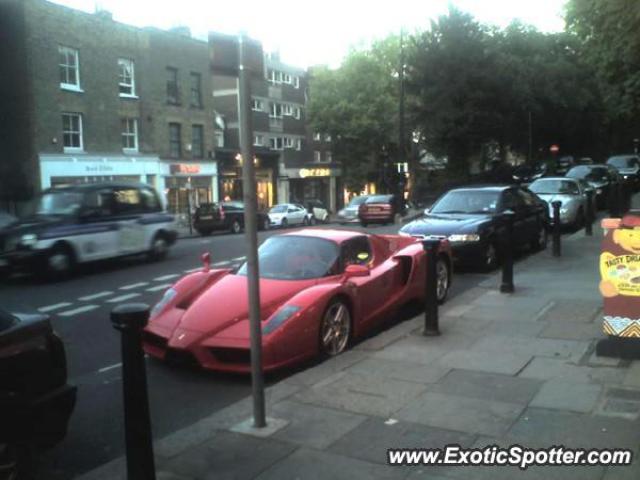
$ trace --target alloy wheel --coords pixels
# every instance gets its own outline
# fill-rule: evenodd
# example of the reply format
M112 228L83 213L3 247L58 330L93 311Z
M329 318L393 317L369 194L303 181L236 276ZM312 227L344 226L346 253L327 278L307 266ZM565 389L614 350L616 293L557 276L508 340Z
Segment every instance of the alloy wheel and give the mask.
M336 301L329 306L324 314L320 331L320 336L322 351L329 356L334 356L339 354L345 350L348 344L351 333L351 320L349 311L346 305L340 301Z
M436 266L437 292L437 298L438 302L442 303L445 299L447 295L450 284L449 269L444 259L438 259Z

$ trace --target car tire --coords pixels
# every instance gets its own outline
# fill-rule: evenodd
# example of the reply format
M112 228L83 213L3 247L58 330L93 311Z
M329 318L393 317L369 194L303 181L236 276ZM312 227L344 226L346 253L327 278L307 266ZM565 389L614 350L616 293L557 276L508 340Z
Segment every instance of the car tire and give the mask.
M165 235L161 233L157 233L153 238L150 249L148 253L148 258L152 261L159 261L164 259L168 256L169 244Z
M351 314L348 306L344 299L336 298L329 303L321 318L319 332L319 346L320 352L323 357L333 357L345 351L350 343L352 335L352 327Z
M305 216L303 220L302 225L305 226L309 225L309 218Z
M72 275L76 268L76 258L71 246L60 243L55 245L50 249L45 258L45 275L48 280L66 279Z
M283 228L287 228L288 226L288 222L287 218L283 218L281 222L281 227Z
M398 213L396 213L393 218L393 224L396 225L400 224L401 222L401 218L402 218L400 214Z
M230 228L230 232L233 234L239 234L242 230L242 226L238 220L237 219L232 221Z
M547 249L548 235L547 228L543 225L541 225L535 236L530 243L530 247L532 251L541 251Z
M437 260L436 266L437 284L437 296L438 304L442 304L446 301L451 283L451 271L449 263L445 257L441 255Z
M262 229L266 231L267 230L269 230L270 226L270 222L269 218L267 218L263 220L263 225Z
M482 257L481 263L481 267L483 271L488 272L493 270L498 267L499 263L499 253L497 245L494 240L490 240L484 250Z
M313 226L317 224L315 216L311 216L309 220L309 225Z

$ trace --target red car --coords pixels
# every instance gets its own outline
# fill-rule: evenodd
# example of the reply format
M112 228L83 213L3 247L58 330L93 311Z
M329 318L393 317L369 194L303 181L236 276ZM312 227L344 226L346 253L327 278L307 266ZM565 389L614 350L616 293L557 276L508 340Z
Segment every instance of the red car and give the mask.
M370 235L352 231L321 229L306 229L270 237L260 247L259 256L263 357L264 371L277 369L320 354L332 356L344 351L352 339L363 335L392 314L397 307L412 300L424 301L425 279L425 255L421 243L414 238L394 235ZM154 309L143 336L144 349L149 355L164 360L185 362L218 371L250 372L250 350L246 264L236 270L207 268L185 276L166 292ZM451 257L448 243L443 241L437 264L439 301L444 301L451 282Z

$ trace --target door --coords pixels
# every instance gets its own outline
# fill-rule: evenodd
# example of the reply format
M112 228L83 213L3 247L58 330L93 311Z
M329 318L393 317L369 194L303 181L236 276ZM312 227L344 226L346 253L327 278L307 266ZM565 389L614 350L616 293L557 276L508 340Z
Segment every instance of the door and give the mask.
M113 187L115 218L118 224L118 250L121 255L136 253L146 251L151 242L147 243L145 227L141 221L144 213L144 207L140 190L134 186Z
M528 235L527 240L538 237L540 228L543 228L544 224L544 207L531 192L522 188L516 189L516 192L522 205L523 214L525 225Z
M100 189L87 192L84 197L79 219L82 233L77 239L73 240L76 245L76 249L80 261L89 261L113 257L118 254L118 226L113 217L113 194L111 189Z
M288 213L287 215L289 223L294 224L302 224L306 216L306 210L302 207L298 205L289 205L288 209Z

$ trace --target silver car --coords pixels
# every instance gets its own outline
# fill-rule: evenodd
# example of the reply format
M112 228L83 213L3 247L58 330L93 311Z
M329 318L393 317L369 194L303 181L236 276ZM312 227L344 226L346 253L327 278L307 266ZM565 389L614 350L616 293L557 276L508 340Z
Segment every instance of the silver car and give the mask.
M341 224L354 222L355 223L359 222L358 212L360 205L366 201L368 197L366 194L362 196L358 196L353 198L346 207L340 210L337 215L338 220Z
M576 179L563 177L546 177L534 181L528 188L549 204L549 214L552 222L553 220L553 211L552 202L557 201L561 201L560 214L560 221L561 225L579 228L583 225L587 214L587 196L586 192L590 188L588 183Z

